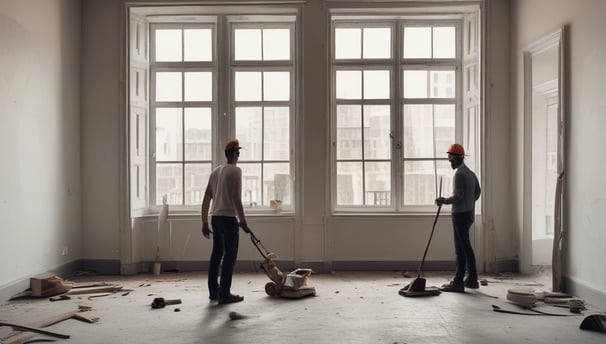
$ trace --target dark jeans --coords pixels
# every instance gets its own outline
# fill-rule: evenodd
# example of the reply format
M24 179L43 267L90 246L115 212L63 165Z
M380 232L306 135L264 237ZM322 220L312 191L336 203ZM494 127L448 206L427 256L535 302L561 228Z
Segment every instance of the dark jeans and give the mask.
M215 294L228 296L230 292L234 267L237 257L239 241L239 229L236 217L217 216L213 216L211 222L213 233L213 245L208 274L208 288L211 295ZM219 268L221 265L221 273L220 284L218 283L219 277Z
M456 283L463 283L466 267L468 272L468 278L471 280L477 280L477 275L476 262L474 252L470 242L469 233L470 228L474 221L475 212L472 210L467 212L459 212L451 214L454 235L454 239L456 258L456 270L453 282Z

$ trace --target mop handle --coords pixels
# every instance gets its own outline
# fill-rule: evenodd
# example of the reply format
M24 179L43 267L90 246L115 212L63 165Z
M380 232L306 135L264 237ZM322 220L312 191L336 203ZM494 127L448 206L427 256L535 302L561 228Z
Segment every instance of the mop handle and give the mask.
M438 218L441 210L442 205L441 203L438 207L437 213L436 213L432 227L432 228L428 242L418 271L418 276L420 277L424 263L433 235ZM442 177L440 178L439 191L439 196L437 197L441 197L442 185Z

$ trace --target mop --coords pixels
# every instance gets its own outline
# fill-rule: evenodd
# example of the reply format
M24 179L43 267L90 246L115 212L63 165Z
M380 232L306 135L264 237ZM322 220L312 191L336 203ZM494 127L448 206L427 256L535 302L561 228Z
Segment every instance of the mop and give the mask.
M406 286L399 290L399 294L405 296L409 297L426 296L438 296L441 292L438 287L426 287L426 279L422 277L423 269L424 262L430 245L437 221L441 210L441 203L438 207L429 238L423 257L418 270L417 277L411 282ZM438 195L442 196L441 195L442 185L442 178L440 178L439 191Z

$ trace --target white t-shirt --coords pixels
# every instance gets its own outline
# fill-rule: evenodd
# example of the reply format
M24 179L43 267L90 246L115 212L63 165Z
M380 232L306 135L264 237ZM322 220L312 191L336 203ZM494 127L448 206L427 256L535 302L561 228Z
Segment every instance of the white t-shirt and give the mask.
M219 166L213 170L210 176L208 184L212 194L212 201L211 214L215 216L231 216L236 217L237 213L234 205L232 195L237 194L241 194L241 180L242 172L240 168L231 164L225 164Z

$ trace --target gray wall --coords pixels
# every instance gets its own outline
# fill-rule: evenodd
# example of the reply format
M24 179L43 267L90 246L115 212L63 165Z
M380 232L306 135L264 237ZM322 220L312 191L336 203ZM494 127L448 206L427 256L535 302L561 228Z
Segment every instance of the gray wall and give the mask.
M522 52L528 45L563 26L567 26L566 44L568 69L566 73L568 94L567 101L567 123L565 204L565 280L569 291L581 295L594 302L604 304L606 292L606 275L604 268L606 257L606 232L604 228L606 221L606 198L603 178L606 165L606 155L603 150L604 134L606 127L606 99L603 94L605 76L606 46L603 35L606 30L606 22L603 17L606 12L606 2L599 0L524 0L514 2L512 17L512 49L511 54L515 79L514 84L512 121L514 130L512 136L516 182L516 204L523 204L522 174L525 163L522 147L523 133L523 67ZM522 217L516 216L518 232L522 233Z
M79 0L5 0L0 2L0 221L0 299L8 293L24 290L16 282L38 273L63 267L82 258L80 162L80 39L81 5Z

